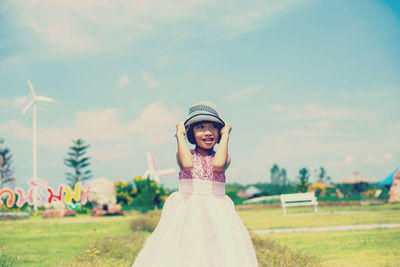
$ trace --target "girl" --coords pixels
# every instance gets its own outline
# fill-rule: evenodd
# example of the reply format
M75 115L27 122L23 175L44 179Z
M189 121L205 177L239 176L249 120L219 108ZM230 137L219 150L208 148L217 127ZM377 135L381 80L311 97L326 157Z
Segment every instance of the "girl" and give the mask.
M190 108L188 117L184 122L178 123L176 136L178 145L177 161L180 168L179 179L179 190L169 196L164 205L159 223L136 258L133 267L253 267L258 266L256 255L248 232L236 211L233 202L225 193L225 171L231 162L228 153L228 140L232 127L223 121L214 104L207 102L199 102ZM185 134L190 143L195 144L195 149L190 150L185 139ZM215 152L213 147L219 143Z

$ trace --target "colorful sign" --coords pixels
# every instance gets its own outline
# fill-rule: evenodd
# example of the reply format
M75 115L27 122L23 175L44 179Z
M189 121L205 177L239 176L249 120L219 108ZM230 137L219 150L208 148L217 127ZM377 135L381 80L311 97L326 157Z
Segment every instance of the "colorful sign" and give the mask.
M57 200L71 206L73 200L82 204L86 204L88 200L90 191L89 182L84 183L82 186L78 181L72 190L70 186L61 183L56 191L48 185L47 181L40 179L32 180L34 179L28 181L29 188L26 194L23 188L17 187L13 190L9 188L5 188L0 190L0 205L3 204L3 198L7 197L6 205L10 208L14 206L15 203L18 207L22 207L26 203L31 206L33 206L36 199L36 204L39 206L43 206L47 204L51 204L53 200Z

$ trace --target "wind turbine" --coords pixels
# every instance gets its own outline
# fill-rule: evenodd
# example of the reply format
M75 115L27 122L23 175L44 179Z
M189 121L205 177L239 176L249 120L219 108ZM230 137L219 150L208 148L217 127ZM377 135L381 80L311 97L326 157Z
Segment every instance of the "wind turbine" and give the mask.
M38 178L37 175L37 162L36 135L36 123L37 119L36 118L37 109L36 107L36 103L40 101L47 102L55 102L55 100L51 98L43 96L37 96L35 92L32 84L30 80L27 80L27 82L32 94L32 99L28 105L23 109L21 113L25 114L30 107L33 106L33 180L36 182ZM37 200L35 195L34 200L34 208L36 212L37 210ZM36 191L35 194L36 196Z
M155 164L154 155L152 152L147 152L146 155L146 157L148 165L148 169L143 175L144 179L145 178L149 176L149 179L159 182L159 177L167 176L176 174L176 172L174 168L166 169L158 171Z

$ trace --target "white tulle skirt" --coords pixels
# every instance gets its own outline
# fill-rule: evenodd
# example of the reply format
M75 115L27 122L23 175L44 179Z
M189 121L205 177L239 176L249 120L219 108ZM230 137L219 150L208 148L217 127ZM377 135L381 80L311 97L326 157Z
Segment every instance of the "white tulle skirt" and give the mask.
M139 253L132 267L253 267L258 266L256 255L249 234L237 212L231 199L225 195L225 182L207 181L196 179L179 179L179 191L171 194L165 202L159 223L153 232L147 239L142 249Z

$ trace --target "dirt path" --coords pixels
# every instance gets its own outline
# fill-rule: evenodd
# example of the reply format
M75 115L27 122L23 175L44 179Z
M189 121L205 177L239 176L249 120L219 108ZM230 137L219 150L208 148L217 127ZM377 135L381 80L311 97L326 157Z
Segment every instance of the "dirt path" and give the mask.
M259 234L276 233L288 233L309 232L313 232L334 231L359 230L377 229L390 228L399 228L400 224L374 224L370 225L353 225L331 226L325 227L303 228L297 228L271 229L251 230L250 232Z

